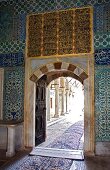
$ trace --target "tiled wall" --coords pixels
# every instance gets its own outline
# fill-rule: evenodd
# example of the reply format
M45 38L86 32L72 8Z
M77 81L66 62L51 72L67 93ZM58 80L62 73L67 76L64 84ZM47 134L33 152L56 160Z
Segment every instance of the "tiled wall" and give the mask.
M94 38L95 58L95 116L96 120L95 127L96 141L99 142L110 141L110 96L109 98L110 94L110 3L106 4L102 4L94 7Z
M4 107L3 111L4 115L3 116L4 120L12 120L21 121L23 120L23 116L24 100L24 68L21 66L20 66L18 67L5 68L5 69L4 73L5 71L4 84Z
M76 7L87 6L93 6L94 12L94 38L95 60L95 105L96 127L96 141L110 141L110 132L109 130L110 126L109 121L110 107L109 100L110 102L109 95L109 91L110 87L109 80L110 68L109 70L110 58L110 0L42 0L32 0L28 1L24 0L9 0L7 1L2 1L0 4L0 16L1 14L0 23L0 67L5 67L6 71L5 72L5 90L7 88L7 84L12 81L13 77L15 78L15 82L17 83L19 75L19 70L11 70L7 68L11 67L20 66L20 64L23 69L24 63L24 57L23 59L25 49L26 19L26 15L31 13L51 11ZM8 100L6 96L12 96L12 94L6 91L8 90L4 91L4 118L9 119L11 112L11 108L6 109L6 104ZM15 109L20 116L15 115L14 119L20 119L23 115L20 110ZM22 89L23 81L22 77L18 86ZM107 111L103 109L103 108L107 108ZM22 98L23 96L23 90L22 92ZM17 104L17 98L16 101Z
M96 66L95 75L95 107L96 123L96 141L110 141L110 67L105 65L103 66Z

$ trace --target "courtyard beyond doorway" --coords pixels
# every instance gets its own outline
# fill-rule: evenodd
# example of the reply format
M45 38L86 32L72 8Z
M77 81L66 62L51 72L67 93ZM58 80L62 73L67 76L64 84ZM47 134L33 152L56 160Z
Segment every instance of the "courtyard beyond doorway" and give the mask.
M35 148L34 149L31 154L36 155L36 153L41 155L43 153L44 157L45 156L52 156L53 153L53 156L61 157L62 154L64 157L64 153L70 153L77 155L76 158L84 159L83 158L83 154L84 134L84 100L83 87L81 83L79 83L79 85L77 83L77 89L74 93L74 95L69 95L67 106L68 110L69 111L64 113L66 114L59 114L59 116L57 117L52 116L50 120L47 119L46 137L46 141L39 145ZM70 78L69 82L71 80ZM48 154L49 151L49 155ZM51 151L51 155L50 153Z

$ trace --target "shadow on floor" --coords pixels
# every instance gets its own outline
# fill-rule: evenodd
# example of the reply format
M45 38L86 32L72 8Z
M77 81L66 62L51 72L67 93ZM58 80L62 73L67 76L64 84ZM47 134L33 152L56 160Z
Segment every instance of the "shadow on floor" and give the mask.
M85 157L85 160L83 161L74 161L73 159L73 165L74 163L73 169L70 170L109 170L110 168L110 157L94 156L92 157ZM0 150L0 170L5 170L6 167L7 169L10 164L11 164L11 165L15 163L17 162L15 161L19 161L23 158L27 156L26 155L28 156L31 151L30 147L29 149L24 150L17 152L15 156L11 158L6 158L5 153L5 151L4 150ZM19 170L20 167L17 167L18 169ZM30 170L30 168L27 169ZM46 170L45 168L44 170ZM32 159L32 156L31 157Z
M11 157L12 158L7 158L6 155L6 150L0 149L0 170L4 170L5 168L6 167L7 167L11 164L16 162L16 161L21 159L25 156L29 154L32 150L32 148L28 148L24 150L16 151L16 152L15 156Z

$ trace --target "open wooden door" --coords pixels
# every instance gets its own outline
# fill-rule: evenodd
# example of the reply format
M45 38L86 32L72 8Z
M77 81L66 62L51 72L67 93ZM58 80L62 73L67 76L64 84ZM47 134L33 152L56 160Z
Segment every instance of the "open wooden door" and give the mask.
M42 78L37 81L36 86L36 101L35 116L35 144L36 146L45 141L46 135L46 76L43 76Z

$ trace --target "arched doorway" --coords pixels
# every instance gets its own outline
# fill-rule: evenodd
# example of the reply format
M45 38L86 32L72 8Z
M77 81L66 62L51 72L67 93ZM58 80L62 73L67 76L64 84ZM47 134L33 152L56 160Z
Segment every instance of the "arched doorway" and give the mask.
M36 68L32 72L30 76L29 72L30 74L31 63L30 65L31 61L32 60L28 59L25 66L29 69L26 69L25 89L25 107L24 126L24 145L28 147L34 147L35 145L35 102L36 82L43 76L50 73L52 78L51 80L55 78L55 72L57 76L58 75L69 75L70 77L74 77L80 80L84 85L84 94L85 98L84 103L84 140L85 138L84 145L84 151L85 155L89 155L94 154L94 82L94 76L93 59L92 57L90 58L86 58L87 70L87 72L82 68L79 66L72 63L63 62L61 61L57 61L52 63L48 63L40 67ZM48 79L47 82L49 81Z
M60 103L59 96L60 98L59 91L59 85L57 79L63 77L60 75L62 75L66 76L66 80L66 84L69 77L67 77L67 75L69 75L70 74L65 72L67 71L52 71L54 72L49 72L42 76L36 83L36 91L35 108L35 146L37 146L46 140L47 133L46 130L47 123L46 119L47 115L47 111L48 109L48 114L50 114L49 108L50 106L50 102L49 104L50 99L48 95L48 99L46 101L47 95L47 86L50 81L52 82L54 80L56 82L55 87L55 106L55 115L52 117L58 118L60 114ZM69 113L68 103L70 102L69 100L69 96L71 91L66 91L66 100L68 100L65 104L66 109L66 113ZM69 90L69 86L67 85L66 86L66 90ZM74 122L74 117L72 117L72 122ZM81 83L82 81L80 80L80 84ZM79 105L78 107L80 107L80 102ZM63 112L62 114L64 114ZM77 105L77 102L76 103ZM63 104L64 106L64 103Z
M70 150L76 150L80 152L82 150L83 153L83 144L84 124L84 114L83 110L84 106L84 95L83 84L81 83L77 80L70 77L60 77L50 82L46 90L46 137L45 142L44 142L36 147L36 149L40 147L42 149L48 148L61 149L60 151L65 150L63 149Z

